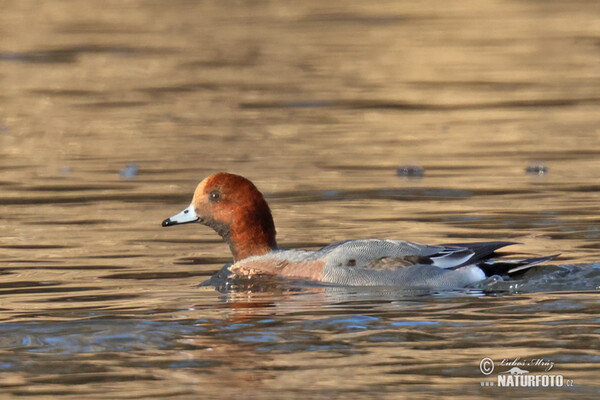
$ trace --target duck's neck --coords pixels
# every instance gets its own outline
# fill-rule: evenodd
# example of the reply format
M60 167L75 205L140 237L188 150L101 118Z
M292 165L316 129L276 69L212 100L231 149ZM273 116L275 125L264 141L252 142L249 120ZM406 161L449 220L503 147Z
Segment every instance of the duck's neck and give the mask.
M270 212L266 213L257 213L253 212L239 217L231 226L214 222L207 224L217 232L229 246L235 262L253 256L263 255L277 249L275 226Z
M230 232L228 243L234 258L235 262L251 256L263 255L277 249L275 226L270 212L268 213L254 213L239 219L233 228Z

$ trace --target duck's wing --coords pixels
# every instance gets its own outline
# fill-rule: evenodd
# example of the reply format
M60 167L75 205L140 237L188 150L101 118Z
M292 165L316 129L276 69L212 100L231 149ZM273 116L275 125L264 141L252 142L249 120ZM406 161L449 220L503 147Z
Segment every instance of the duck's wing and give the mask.
M393 270L415 265L428 265L444 269L456 269L463 266L475 264L492 256L497 249L515 243L505 241L472 243L468 244L452 244L432 246L397 240L384 240L371 239L367 240L354 240L336 243L323 248L318 252L326 252L327 266L338 267L349 267L364 268L372 270Z
M323 281L346 285L373 286L420 287L432 288L451 287L455 288L464 287L480 281L491 275L508 275L522 271L532 266L551 259L556 256L535 258L501 259L495 251L514 242L484 242L464 244L451 244L435 246L427 246L409 242L385 240L359 240L339 243L323 249L329 251L324 269Z

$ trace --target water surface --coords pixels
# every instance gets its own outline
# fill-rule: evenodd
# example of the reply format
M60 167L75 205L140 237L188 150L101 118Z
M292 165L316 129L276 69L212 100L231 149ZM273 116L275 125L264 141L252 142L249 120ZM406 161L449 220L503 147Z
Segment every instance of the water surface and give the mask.
M0 24L0 359L2 395L10 397L119 398L323 398L540 397L596 398L599 394L600 184L600 12L596 2L481 1L371 2L233 2L143 1L76 2L28 1L2 2ZM523 243L507 251L540 255L562 253L549 267L537 267L517 282L498 282L466 291L430 292L324 287L301 283L261 282L220 292L210 287L196 287L231 260L227 248L209 228L189 225L162 230L159 222L188 205L195 185L208 174L225 170L251 178L271 202L281 246L316 248L333 241L354 238L396 238L432 244L481 240L511 240ZM482 386L508 369L503 360L553 361L552 372L573 381L573 387L529 389ZM482 375L479 362L487 356L497 364L491 376ZM520 366L532 373L550 373L537 366Z

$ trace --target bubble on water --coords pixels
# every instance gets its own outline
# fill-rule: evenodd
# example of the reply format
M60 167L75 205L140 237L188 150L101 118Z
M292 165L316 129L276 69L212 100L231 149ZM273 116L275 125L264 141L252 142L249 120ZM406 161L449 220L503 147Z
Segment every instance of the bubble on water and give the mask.
M139 167L139 165L135 163L130 163L124 168L120 170L119 174L121 178L130 179L136 177L138 173Z
M548 168L543 162L537 161L536 162L532 162L526 167L525 171L527 174L534 175L539 175L539 176L547 174L549 169Z
M424 168L418 165L405 165L398 167L396 171L396 175L401 177L416 178L422 178L424 175Z
M73 170L69 167L65 166L59 169L59 173L63 176L65 176L69 175L72 171Z

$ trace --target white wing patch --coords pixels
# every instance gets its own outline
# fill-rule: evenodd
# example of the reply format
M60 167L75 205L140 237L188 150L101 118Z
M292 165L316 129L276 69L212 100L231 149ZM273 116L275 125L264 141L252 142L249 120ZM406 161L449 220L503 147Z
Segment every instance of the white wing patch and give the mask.
M459 248L453 249L449 248L451 249L446 249L429 258L433 261L433 265L438 267L444 269L452 268L463 264L467 262L472 258L475 253L471 250L464 248Z

